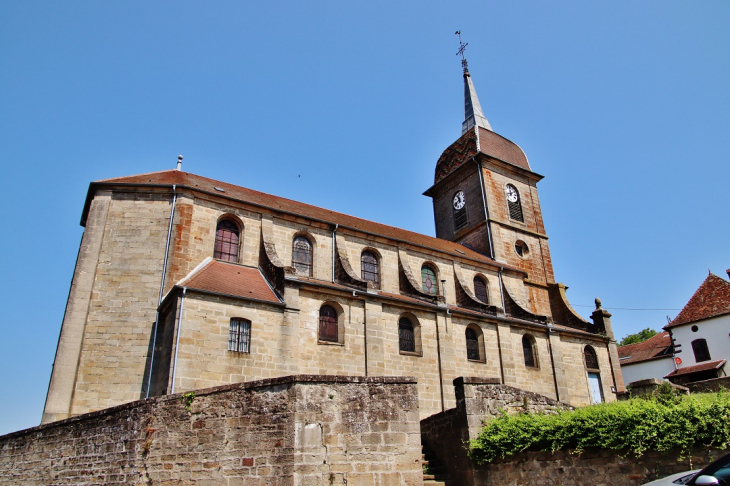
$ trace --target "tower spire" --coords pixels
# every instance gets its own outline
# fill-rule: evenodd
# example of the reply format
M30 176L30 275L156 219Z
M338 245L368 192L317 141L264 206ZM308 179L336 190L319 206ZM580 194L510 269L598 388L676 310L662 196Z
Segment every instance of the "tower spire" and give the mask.
M468 44L463 43L461 39L461 32L456 30L455 34L458 35L460 47L456 54L462 56L462 63L464 82L464 99L465 119L462 125L462 135L475 126L478 126L492 131L491 126L484 115L472 81L468 69L468 64L464 52Z

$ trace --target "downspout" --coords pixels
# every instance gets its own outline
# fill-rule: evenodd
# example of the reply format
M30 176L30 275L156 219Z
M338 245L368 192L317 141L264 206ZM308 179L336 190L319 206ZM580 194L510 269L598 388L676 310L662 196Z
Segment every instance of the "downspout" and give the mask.
M335 283L335 254L336 236L336 232L339 226L339 224L335 224L334 230L332 232L332 283Z
M443 376L441 358L441 354L440 337L438 319L438 312L435 312L435 324L436 328L437 348L438 374L439 372L439 386L441 402L441 412L445 411L445 406L443 386Z
M180 335L182 329L183 315L185 297L187 288L186 290L185 286L183 289L180 308L180 314L178 320L177 332L173 365L172 381L170 394L174 394L175 390L176 369L177 367L178 354Z
M500 372L501 376L502 384L505 384L505 377L502 352L501 341L499 333L499 326L497 323L497 336L499 356ZM502 308L506 317L506 311L502 274L503 268L501 265L499 268L499 285Z
M367 317L366 300L363 298L358 298L357 291L353 290L352 294L354 299L355 298L363 302L363 327L364 355L365 377L368 377L368 357L367 334Z
M550 337L550 334L554 332L552 328L552 325L548 325L548 338L547 342L549 354L550 355L554 384L556 396L556 400L560 402L559 388L557 382L557 376L555 368L554 359Z
M481 193L482 197L485 217L485 222L487 230L489 247L490 251L490 256L493 260L495 258L490 224L489 219L489 213L486 200L485 188L484 187L484 182L481 163L477 161L475 157L472 157L472 160L477 164L480 182Z
M153 332L152 352L151 352L149 373L146 394L146 398L149 397L152 375L158 325L160 314L159 307L162 301L168 258L171 236L171 232L176 206L176 185L172 185L173 196L170 219L169 220L165 251L160 288L158 299L158 303ZM182 158L180 155L178 162L178 171Z

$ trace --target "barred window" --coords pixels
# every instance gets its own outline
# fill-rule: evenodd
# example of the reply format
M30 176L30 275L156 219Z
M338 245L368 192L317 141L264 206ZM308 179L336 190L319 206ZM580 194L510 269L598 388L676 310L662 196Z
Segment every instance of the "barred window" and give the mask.
M239 229L236 224L229 220L225 219L219 222L217 226L214 249L214 258L225 261L234 262L238 262L239 240Z
M416 351L414 326L410 320L404 316L399 319L399 350L405 352L410 352L415 353Z
M521 199L518 191L514 185L508 184L505 191L506 193L508 204L509 215L511 219L522 222L524 221L522 209L521 204Z
M426 264L424 264L421 269L422 279L422 286L423 292L429 294L434 295L438 295L438 285L435 272L433 268Z
M371 251L366 250L361 253L361 280L373 282L376 288L380 288L379 262L376 255Z
M337 312L331 305L324 305L320 308L319 317L319 341L339 342L338 335L338 319Z
M302 236L298 236L294 238L292 246L292 265L296 270L299 275L312 277L312 266L313 259L312 244L308 239Z
M474 284L475 295L477 299L486 304L490 303L489 302L486 283L484 279L479 276L475 277L473 282Z
M538 368L538 361L535 338L528 334L525 334L522 339L522 343L523 349L525 366L534 368Z
M246 353L250 353L251 323L249 320L238 318L232 318L230 321L228 350L233 352Z
M472 360L480 360L478 336L473 328L467 328L465 332L466 341L467 359Z
M591 346L587 345L584 349L585 365L587 369L599 369L598 359L595 350Z
M711 358L706 340L704 339L699 339L691 342L692 347L695 357L695 361L699 363L700 362L707 361L711 360Z

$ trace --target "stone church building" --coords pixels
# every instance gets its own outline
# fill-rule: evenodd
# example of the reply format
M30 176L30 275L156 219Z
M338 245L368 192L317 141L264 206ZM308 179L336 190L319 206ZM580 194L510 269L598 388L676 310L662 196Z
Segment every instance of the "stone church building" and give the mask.
M148 397L232 383L297 374L417 377L421 418L455 407L453 379L462 376L498 378L502 383L577 406L614 399L624 388L609 314L597 304L590 323L579 316L567 302L564 284L556 283L537 190L541 176L532 169L521 147L493 131L482 111L466 66L464 70L465 114L461 136L436 160L434 184L423 193L433 200L437 237L419 234L188 173L179 169L91 182L81 218L84 231L63 322L43 417L46 423Z

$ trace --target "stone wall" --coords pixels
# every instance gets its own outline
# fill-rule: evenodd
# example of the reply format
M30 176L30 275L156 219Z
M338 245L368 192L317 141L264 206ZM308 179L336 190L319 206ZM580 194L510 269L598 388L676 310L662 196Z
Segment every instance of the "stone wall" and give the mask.
M691 383L686 385L692 393L700 393L715 392L723 389L730 390L730 376L726 376L718 378Z
M454 380L457 407L421 420L421 432L423 441L443 465L447 467L452 476L465 485L487 485L487 473L485 468L475 465L467 456L466 442L477 437L485 421L505 413L545 413L570 407L547 397L501 384L499 378L483 378L461 377Z
M171 395L139 401L41 426L0 437L0 485L91 484L139 484L318 485L322 484L375 485L422 485L417 385L412 378L360 378L308 375L299 375L195 391L186 405L183 395Z
M679 460L680 451L658 452L650 451L638 458L630 456L620 451L602 450L575 454L570 451L544 452L523 452L492 463L488 466L479 469L476 484L487 486L552 486L558 484L565 486L583 486L589 484L619 486L637 486L675 473L702 468L728 451L710 450L695 448L691 454L691 464L689 458Z

